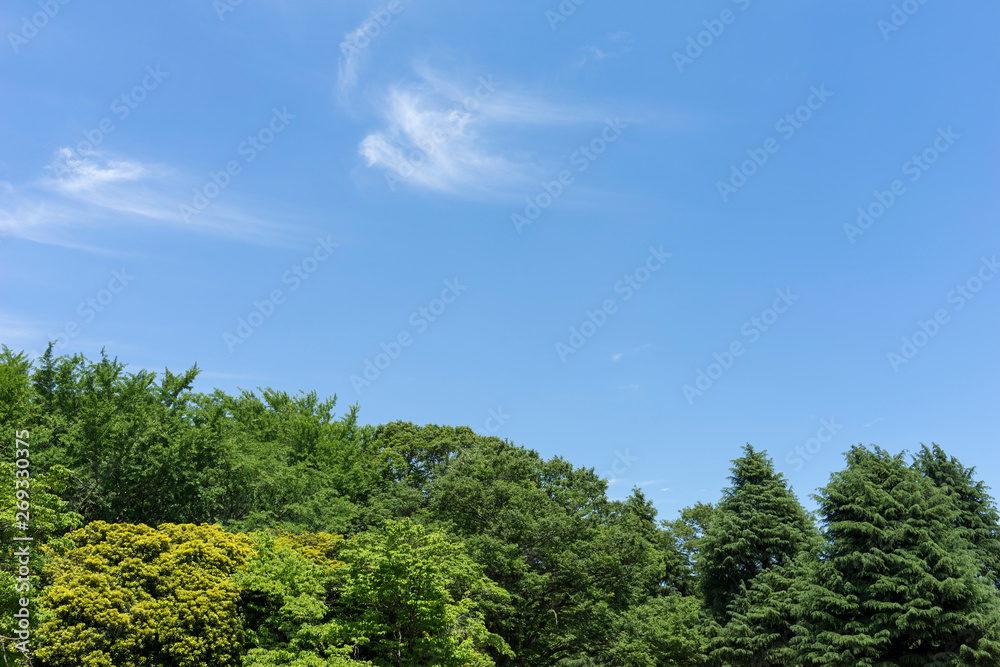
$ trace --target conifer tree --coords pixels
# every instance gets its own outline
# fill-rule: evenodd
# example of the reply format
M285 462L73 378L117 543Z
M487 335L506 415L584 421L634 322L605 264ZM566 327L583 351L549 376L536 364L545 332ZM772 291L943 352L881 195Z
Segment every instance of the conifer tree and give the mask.
M944 651L953 649L946 665L1000 664L1000 647L988 635L996 629L996 591L979 573L975 556L955 524L960 513L952 498L903 460L903 454L893 456L882 450L856 446L847 453L847 469L834 475L817 497L828 543L802 597L799 623L794 629L795 665L830 665L925 664Z
M816 539L816 532L810 517L794 496L782 474L775 471L773 463L764 452L757 452L749 444L744 447L744 455L734 461L730 486L725 491L700 544L699 576L706 607L721 624L725 625L729 616L727 608L757 575L773 567L788 565Z
M959 513L955 524L961 534L973 547L983 575L989 579L1000 589L1000 519L994 499L987 492L988 487L981 481L974 481L975 468L965 468L955 457L949 457L939 445L933 443L929 449L925 444L915 458L914 466L928 478L957 504Z
M718 627L709 647L713 665L759 667L797 664L790 641L793 636L804 585L816 563L816 554L810 551L802 551L795 560L787 564L770 568L759 574L748 583L730 606L728 623L723 627Z

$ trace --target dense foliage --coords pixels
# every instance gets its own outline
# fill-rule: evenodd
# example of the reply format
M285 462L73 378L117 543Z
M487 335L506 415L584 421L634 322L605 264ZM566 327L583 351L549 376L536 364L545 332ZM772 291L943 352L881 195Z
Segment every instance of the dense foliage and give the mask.
M211 664L222 667L238 664L242 640L238 615L239 591L229 577L253 552L248 536L225 533L220 527L165 524L156 529L143 525L94 522L68 535L74 546L50 561L47 573L51 580L41 597L42 606L52 612L38 630L41 645L36 654L40 661L50 665L109 667L113 665L175 665L189 667Z
M607 498L607 481L588 470L464 427L359 424L357 405L338 418L335 399L266 389L233 395L193 391L198 368L179 374L130 373L117 359L45 356L33 362L5 347L0 355L0 426L5 435L0 460L3 561L0 565L0 639L9 664L121 666L369 667L773 665L999 665L1000 656L1000 516L984 482L939 446L922 447L913 459L858 445L817 496L818 517L807 513L765 452L745 446L717 503L688 507L664 522L638 488L621 502ZM18 571L19 536L31 538L30 572ZM17 511L30 500L30 522L18 526ZM31 640L17 643L27 622Z

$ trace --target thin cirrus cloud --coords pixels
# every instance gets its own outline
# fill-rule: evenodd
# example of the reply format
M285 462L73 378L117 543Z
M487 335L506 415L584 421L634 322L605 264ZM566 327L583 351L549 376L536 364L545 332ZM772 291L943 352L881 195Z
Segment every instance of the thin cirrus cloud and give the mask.
M544 154L534 149L538 143L531 133L532 129L545 126L563 127L602 122L607 114L584 106L553 103L519 90L513 83L495 79L492 74L469 78L461 83L419 64L414 68L418 79L406 87L392 86L383 94L378 110L383 125L365 136L359 146L359 152L365 159L368 167L381 171L394 190L402 185L430 191L476 199L500 198L521 193L525 187L536 186L539 178L548 175L557 156Z
M5 344L13 346L19 344L25 344L36 341L44 328L42 323L17 317L0 309L0 338Z
M395 0L382 7L372 10L365 20L352 30L347 32L339 46L340 52L338 75L338 92L342 103L346 102L352 90L358 83L359 73L373 45L385 39L385 34L394 28L393 22L398 22L397 16L403 13L410 4L409 0Z
M0 342L14 350L24 350L29 359L37 359L41 357L46 345L50 341L61 340L56 344L57 351L62 349L65 345L66 336L65 332L66 320L61 321L54 319L43 321L13 314L0 309ZM74 340L75 343L95 350L106 345L111 341L90 339L85 336Z
M632 40L629 32L621 31L614 33L609 33L606 37L604 46L590 45L586 46L581 49L581 58L576 62L577 67L582 67L590 61L595 61L599 62L609 58L613 58L622 56L631 51Z
M154 224L171 227L181 231L208 233L246 242L264 244L285 244L289 238L287 230L219 201L212 201L188 222L183 219L181 205L192 206L190 190L185 191L183 176L166 167L125 158L107 157L96 150L80 154L64 147L46 168L47 174L33 182L20 185L0 181L0 235L25 239L41 243L101 252L106 250L93 244L93 232L137 223Z
M524 91L515 82L495 79L492 73L466 77L446 76L419 60L413 66L415 76L409 84L382 84L378 69L368 67L379 52L379 46L397 27L405 24L409 1L399 0L371 13L361 24L346 33L341 43L337 86L340 105L357 114L359 102L374 100L375 104L366 111L381 123L361 139L358 150L369 168L381 173L392 191L404 187L479 200L494 200L522 194L525 187L537 187L539 179L549 175L557 156L547 152L529 130L543 126L566 128L586 123L603 123L608 113L586 106L556 103ZM628 49L628 33L615 33L607 38L624 52ZM618 55L599 50L601 58Z
M341 52L338 75L338 90L342 98L357 84L358 76L359 61L364 53L353 47L353 43L363 32L363 25L346 35L340 46Z
M638 354L644 352L652 347L652 343L648 343L633 348L630 352L619 352L612 354L610 358L614 362L621 360L627 354Z

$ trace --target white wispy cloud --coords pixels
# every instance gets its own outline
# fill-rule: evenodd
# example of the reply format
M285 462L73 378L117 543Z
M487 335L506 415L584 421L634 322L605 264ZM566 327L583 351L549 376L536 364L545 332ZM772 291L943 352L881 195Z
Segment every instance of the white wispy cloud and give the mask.
M611 355L611 361L616 362L627 356L625 355L638 354L644 352L652 347L652 343L648 343L633 348L631 351L622 352L618 352Z
M45 329L43 323L18 317L4 311L0 309L0 342L16 349L23 345L35 342Z
M342 103L347 101L348 96L358 83L359 72L372 47L385 38L384 34L392 29L398 18L409 5L409 0L390 0L373 9L357 27L347 32L339 46L340 56L338 71L338 93Z
M152 224L172 227L184 233L196 232L209 233L251 243L284 245L289 239L289 229L246 213L242 209L221 201L212 201L187 224L182 217L181 205L191 206L192 190L185 185L192 181L166 166L115 156L108 156L96 151L80 154L65 148L59 150L43 176L33 182L18 185L0 181L0 234L39 242L100 252L90 239L94 230L111 229L121 225ZM237 200L235 191L219 193L219 199Z
M581 57L577 64L578 67L582 67L589 61L601 61L610 58L619 57L631 51L632 40L629 32L622 31L610 33L605 37L605 43L603 47L595 45L587 45L581 49L582 53Z
M448 192L461 189L479 191L492 187L509 186L520 179L521 166L500 154L492 154L485 145L486 140L480 130L482 124L463 108L434 103L429 95L413 90L396 90L390 92L386 101L386 127L365 137L358 148L370 167L375 166L393 173L402 181L433 190Z
M25 351L30 359L37 359L41 357L48 342L58 340L63 341L62 345L57 344L55 352L60 353L69 337L64 329L68 321L78 321L74 320L61 321L53 319L44 321L14 314L0 310L0 342L15 351ZM96 341L85 336L73 339L76 349L98 350L109 342L107 341Z
M346 34L340 46L341 50L338 73L338 89L342 97L357 84L358 77L359 59L363 56L363 52L353 47L353 43L363 32L363 25Z
M149 167L132 161L108 159L103 165L94 160L83 157L76 157L70 149L64 148L58 152L56 161L48 168L57 174L57 178L50 178L49 181L55 190L74 195L93 193L103 186L124 182L133 182L144 178L150 171ZM65 168L56 170L56 165Z
M503 196L537 185L539 178L546 175L554 156L542 154L526 132L541 127L602 123L607 114L591 107L552 102L518 89L510 82L498 81L491 74L470 78L460 83L424 65L416 65L415 69L418 79L408 86L392 86L382 97L383 101L378 110L384 126L371 132L360 142L359 151L369 167L382 170L393 189L400 184L471 198L485 198Z

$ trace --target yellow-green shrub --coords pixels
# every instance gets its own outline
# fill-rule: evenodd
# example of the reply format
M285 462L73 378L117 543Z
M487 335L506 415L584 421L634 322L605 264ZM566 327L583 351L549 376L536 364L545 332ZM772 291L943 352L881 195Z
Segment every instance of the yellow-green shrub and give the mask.
M238 665L242 648L241 624L237 611L239 592L229 576L255 552L250 536L227 533L215 525L165 524L155 528L141 525L94 522L67 535L76 548L57 550L45 573L52 582L43 592L41 603L50 613L38 630L39 646L35 655L47 665L83 665L98 667L189 667Z

